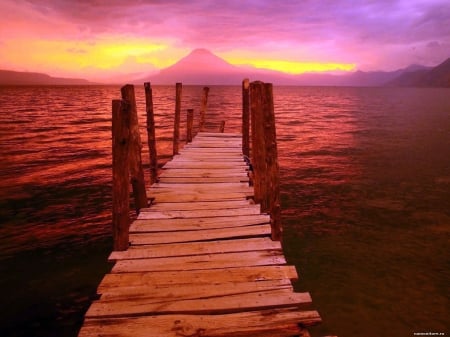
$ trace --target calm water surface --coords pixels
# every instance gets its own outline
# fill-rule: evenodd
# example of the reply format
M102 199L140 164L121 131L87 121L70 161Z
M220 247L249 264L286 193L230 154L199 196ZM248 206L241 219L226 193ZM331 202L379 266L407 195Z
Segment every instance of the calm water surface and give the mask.
M450 278L450 91L445 89L274 87L281 175L284 234L284 249L289 262L296 265L300 275L296 289L311 291L315 308L321 313L324 323L311 331L314 337L335 334L341 336L413 336L413 332L441 332L449 334L450 300L449 288ZM0 284L3 291L0 301L0 336L76 336L85 311L94 297L96 287L110 267L106 260L111 248L110 226L111 190L111 100L120 97L119 87L0 87ZM174 103L174 87L154 87L159 160L162 164L170 158ZM211 120L227 120L226 131L240 131L240 87L211 87L209 108ZM201 87L183 87L183 109L200 107ZM143 88L136 87L142 128L145 124ZM146 162L149 154L144 147L143 157Z

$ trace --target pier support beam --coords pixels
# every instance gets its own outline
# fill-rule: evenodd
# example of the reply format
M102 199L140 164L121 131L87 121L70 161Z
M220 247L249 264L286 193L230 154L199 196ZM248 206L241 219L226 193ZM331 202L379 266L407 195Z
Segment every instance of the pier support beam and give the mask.
M194 114L194 110L192 109L187 109L187 125L186 138L186 142L188 143L192 142L193 138L193 128Z
M112 149L113 163L112 167L113 173L113 179L112 202L113 207L112 216L113 238L113 249L116 251L122 251L127 249L129 245L129 227L130 223L129 208L130 197L129 170L128 156L130 140L130 106L124 100L112 100Z
M176 92L175 113L174 123L173 140L173 155L179 154L179 147L180 129L181 107L182 87L182 83L176 83Z
M200 113L199 127L199 131L201 132L204 131L205 122L207 106L208 96L209 91L209 87L204 87L203 89L203 93L202 97Z
M126 101L130 106L130 142L128 160L130 167L130 173L136 212L139 213L139 209L148 207L148 201L146 193L144 174L143 170L141 154L142 145L140 135L134 87L133 85L127 84L121 90L122 99Z
M155 125L154 116L153 101L151 84L148 82L144 83L145 90L146 106L147 128L148 142L150 165L150 185L156 183L158 179L158 174L157 151L156 146Z
M250 100L249 89L250 85L249 83L249 79L244 79L242 83L242 151L244 156L250 157Z
M252 160L254 175L255 202L260 203L262 212L270 213L271 217L271 235L273 240L281 240L282 235L280 205L279 168L277 154L276 134L273 95L272 84L258 81L250 83L250 99L252 142Z

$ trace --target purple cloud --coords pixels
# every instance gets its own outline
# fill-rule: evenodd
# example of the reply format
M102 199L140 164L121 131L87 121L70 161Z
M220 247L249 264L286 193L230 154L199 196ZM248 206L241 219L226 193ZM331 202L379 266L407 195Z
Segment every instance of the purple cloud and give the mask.
M354 2L343 0L289 0L283 1L273 0L251 1L239 0L219 1L197 0L83 0L79 1L63 0L29 0L25 3L34 11L54 17L79 27L79 34L84 38L98 34L122 34L159 39L171 38L178 47L189 49L204 47L217 52L229 52L233 50L256 50L260 55L271 54L276 50L287 58L333 58L365 64L369 67L394 67L413 60L416 56L412 51L412 46L419 50L427 50L428 43L435 41L448 50L450 46L450 3L446 0L369 0ZM438 55L426 57L426 63L435 63L437 57L446 57L442 52Z

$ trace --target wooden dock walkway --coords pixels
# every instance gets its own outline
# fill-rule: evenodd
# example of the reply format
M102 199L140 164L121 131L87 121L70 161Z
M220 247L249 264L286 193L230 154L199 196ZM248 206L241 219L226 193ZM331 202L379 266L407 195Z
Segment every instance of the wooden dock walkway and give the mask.
M270 217L266 214L260 214L260 206L252 203L253 188L249 187L248 166L242 157L241 134L201 133L171 161L166 164L158 182L150 187L148 194L155 197L150 208L142 210L130 228L130 248L122 252L113 252L109 258L116 262L110 273L105 276L98 289L101 298L93 303L87 313L84 325L78 336L166 336L290 336L305 335L304 327L321 321L317 311L298 310L312 301L308 293L295 293L290 282L298 277L294 267L286 265L280 242L270 240Z
M273 241L271 237L271 216L260 211L260 205L254 202L254 188L249 185L249 165L242 153L242 134L201 132L164 166L158 180L146 192L152 199L151 206L140 210L138 217L131 223L129 235L130 246L125 250L112 252L109 259L115 263L110 273L105 276L98 288L99 299L93 302L86 313L79 337L105 336L124 337L201 337L240 337L309 336L307 327L321 322L317 311L309 309L310 294L295 292L290 282L298 278L295 267L286 264L280 241Z

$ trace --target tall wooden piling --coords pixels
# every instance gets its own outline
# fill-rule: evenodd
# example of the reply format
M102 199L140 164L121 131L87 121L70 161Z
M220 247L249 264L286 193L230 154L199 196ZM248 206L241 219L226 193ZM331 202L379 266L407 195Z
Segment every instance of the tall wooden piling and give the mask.
M147 130L148 140L150 171L150 185L156 183L158 179L158 174L157 151L156 146L155 125L154 116L153 101L151 84L148 82L144 83L145 91L146 104Z
M251 126L252 140L252 163L253 167L254 189L255 193L254 198L256 203L261 203L261 211L266 211L269 207L263 203L267 200L263 197L267 194L266 190L267 186L266 181L265 158L264 133L263 120L263 91L264 85L262 81L251 82L250 87Z
M265 162L267 182L267 187L264 205L267 205L271 218L271 234L272 240L281 240L282 234L281 219L280 196L279 168L276 135L276 128L273 98L273 89L271 83L265 83L263 89L263 113L265 142Z
M136 211L138 214L140 209L148 207L148 202L146 192L143 167L142 164L141 152L142 146L140 135L135 97L134 86L129 84L122 87L121 90L122 99L126 101L130 106L130 141L128 159L130 167L130 174Z
M220 133L224 133L225 127L225 123L226 123L223 119L223 122L222 120L219 127L219 131Z
M208 96L209 91L209 87L204 87L203 89L203 93L201 103L200 115L199 124L199 131L204 131L205 122L207 106Z
M129 170L128 155L130 140L130 105L122 100L112 100L112 146L113 166L112 164L113 178L112 203L113 207L112 216L113 238L113 249L116 251L122 251L127 249L129 245L129 223L130 225L129 208L130 197Z
M192 142L193 136L193 128L194 114L194 110L192 109L187 109L187 125L186 138L186 142L188 143Z
M261 211L270 213L271 217L271 236L273 240L281 240L282 235L281 220L280 197L278 156L277 150L275 120L274 109L272 84L257 81L250 84L250 99L252 142L252 158L255 194L255 201L261 204Z
M242 151L245 156L250 157L250 134L249 136L250 130L250 101L249 88L250 84L249 83L249 79L244 79L242 83Z
M179 146L180 128L181 106L182 87L182 83L176 83L176 92L175 113L174 123L173 140L173 155L175 155L179 153Z

